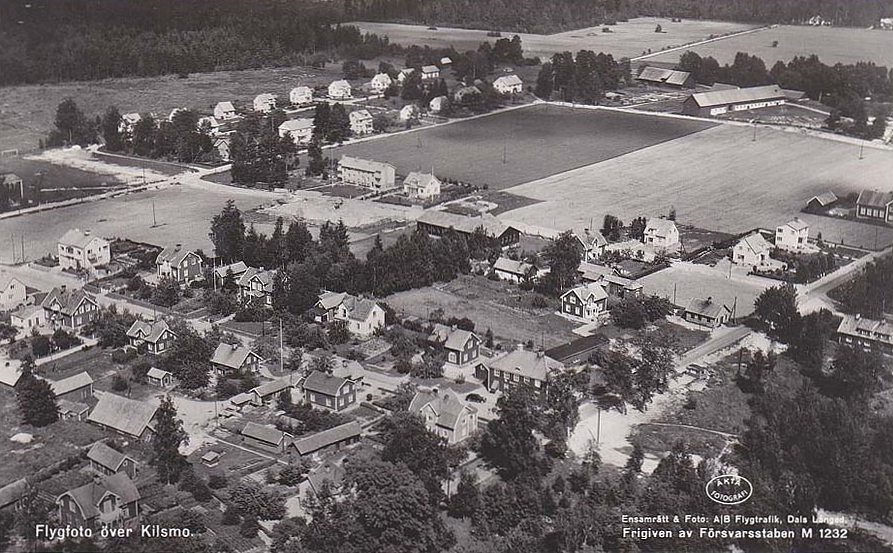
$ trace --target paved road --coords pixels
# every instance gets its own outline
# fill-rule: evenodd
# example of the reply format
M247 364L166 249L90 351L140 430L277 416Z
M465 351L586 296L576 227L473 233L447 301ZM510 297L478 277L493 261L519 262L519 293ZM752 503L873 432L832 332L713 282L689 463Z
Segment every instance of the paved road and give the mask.
M706 357L730 346L742 340L751 334L752 330L744 326L725 328L715 331L713 336L706 342L690 350L680 357L676 365L678 370L682 370L694 363L701 361Z

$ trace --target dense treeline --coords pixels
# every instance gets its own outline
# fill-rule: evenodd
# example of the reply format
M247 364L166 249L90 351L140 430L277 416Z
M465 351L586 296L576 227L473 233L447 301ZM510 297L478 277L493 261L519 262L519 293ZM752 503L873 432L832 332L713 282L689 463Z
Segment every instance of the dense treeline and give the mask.
M110 77L142 76L250 68L272 65L310 64L324 61L327 53L337 52L343 55L368 59L383 52L388 46L387 40L371 35L363 36L356 27L338 25L341 15L336 5L305 2L276 2L268 0L179 0L175 2L160 0L94 0L90 2L37 0L0 2L0 85L75 80L92 80Z
M570 52L555 53L550 61L543 64L536 81L535 94L541 98L595 104L603 97L606 91L615 90L627 84L630 79L630 67L628 62L618 63L611 54L597 53L587 50L581 50L575 56Z
M592 2L581 0L558 0L546 3L535 0L495 0L471 3L459 0L348 0L345 6L347 17L377 20L403 20L423 23L529 32L545 32L599 25L638 16L653 16L727 20L770 23L804 23L816 15L838 26L865 26L876 24L879 18L893 15L893 7L884 0L865 0L858 2L843 0L599 0Z
M832 298L840 302L846 311L853 313L859 313L872 318L880 318L883 313L893 311L893 256L886 256L867 265L854 279L831 292Z

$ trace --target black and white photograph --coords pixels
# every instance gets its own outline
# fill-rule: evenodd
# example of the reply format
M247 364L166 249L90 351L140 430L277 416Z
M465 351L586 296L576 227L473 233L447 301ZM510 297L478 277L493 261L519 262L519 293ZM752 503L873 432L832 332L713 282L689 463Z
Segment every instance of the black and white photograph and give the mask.
M893 0L0 0L0 553L893 553Z

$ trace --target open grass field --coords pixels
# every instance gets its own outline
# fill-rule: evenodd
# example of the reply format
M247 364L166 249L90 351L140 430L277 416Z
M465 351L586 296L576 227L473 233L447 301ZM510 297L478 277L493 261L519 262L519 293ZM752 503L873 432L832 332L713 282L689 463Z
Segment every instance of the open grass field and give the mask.
M611 213L626 221L638 216L650 217L666 213L674 205L681 223L722 232L739 233L760 227L772 229L797 215L810 223L812 237L821 232L825 240L872 248L893 243L893 229L799 213L805 203L812 195L831 189L840 196L866 188L893 190L893 156L890 152L866 149L864 159L859 160L859 145L799 133L760 128L754 142L752 128L722 125L572 171L508 189L510 193L529 197L543 202L501 214L500 219L559 229L574 228Z
M554 53L566 51L576 52L582 49L613 54L615 58L639 56L650 50L655 52L664 49L704 40L710 37L747 30L753 25L715 21L685 20L676 24L665 18L642 17L612 26L612 33L602 33L602 27L586 28L549 35L503 32L503 37L510 38L516 33L521 37L525 55L530 56L551 57ZM405 45L426 45L438 48L454 47L457 51L476 50L481 42L495 42L498 38L486 36L487 30L465 29L439 27L435 30L429 30L425 25L409 25L386 23L354 22L361 30L387 36L390 42ZM663 33L654 33L658 24L662 25Z
M516 343L524 343L531 339L539 346L541 339L547 349L567 342L578 337L571 332L577 326L554 313L558 305L537 309L530 306L532 292L525 292L510 283L489 281L485 278L465 275L447 284L397 293L387 297L385 301L400 313L427 319L434 310L442 308L446 316L467 317L478 323L477 332L484 333L489 326L498 340Z
M838 63L850 64L860 61L869 61L889 67L893 66L893 33L884 31L863 29L782 25L697 46L690 49L701 55L714 57L722 64L732 62L737 52L744 52L761 57L769 69L778 60L787 62L796 56L809 56L815 54L825 63L831 65ZM676 62L684 50L652 56L648 61ZM772 41L778 41L778 46L773 48Z
M109 175L98 174L72 167L47 162L40 160L25 159L21 157L5 157L0 160L0 173L12 172L21 177L24 182L26 197L30 199L38 199L43 202L74 197L80 195L73 189L82 188L94 189L94 193L103 193L102 187L121 185L121 181ZM58 189L70 189L70 192L38 192L49 188Z
M121 113L136 112L153 112L166 118L175 107L184 107L210 114L218 101L231 100L238 107L250 107L253 99L258 93L269 92L287 100L290 89L300 85L313 86L328 85L332 80L341 78L340 64L333 64L323 69L304 67L280 68L193 74L186 80L174 76L110 79L94 82L81 82L0 88L0 151L12 148L29 149L37 148L39 139L44 138L53 124L56 106L65 98L72 98L88 116L100 115L111 105L117 106Z
M712 124L699 121L653 117L628 113L540 104L501 112L492 115L326 150L328 156L352 155L392 163L402 175L415 170L430 170L432 166L439 177L469 182L498 190L609 159L709 128Z

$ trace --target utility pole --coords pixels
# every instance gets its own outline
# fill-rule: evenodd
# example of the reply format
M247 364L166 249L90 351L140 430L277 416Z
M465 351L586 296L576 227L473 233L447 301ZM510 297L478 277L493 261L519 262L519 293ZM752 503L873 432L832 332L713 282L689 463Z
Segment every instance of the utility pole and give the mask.
M11 234L10 239L11 237L12 251L12 258L13 256L12 263L15 264L16 262L16 251L14 235Z
M282 320L280 316L279 321L280 355L280 372L283 372L284 368L284 356L283 339Z
M21 235L21 258L23 264L26 260L25 256L24 241L24 235L25 234ZM876 236L875 243L877 246L877 229L876 232Z
M677 283L674 283L673 300L673 305L676 305L676 297L677 287Z
M152 228L156 228L157 226L156 214L155 207L155 203L153 199L152 201L152 207L153 223Z
M862 140L862 141L860 144L860 149L859 160L865 159L864 158L864 140Z

